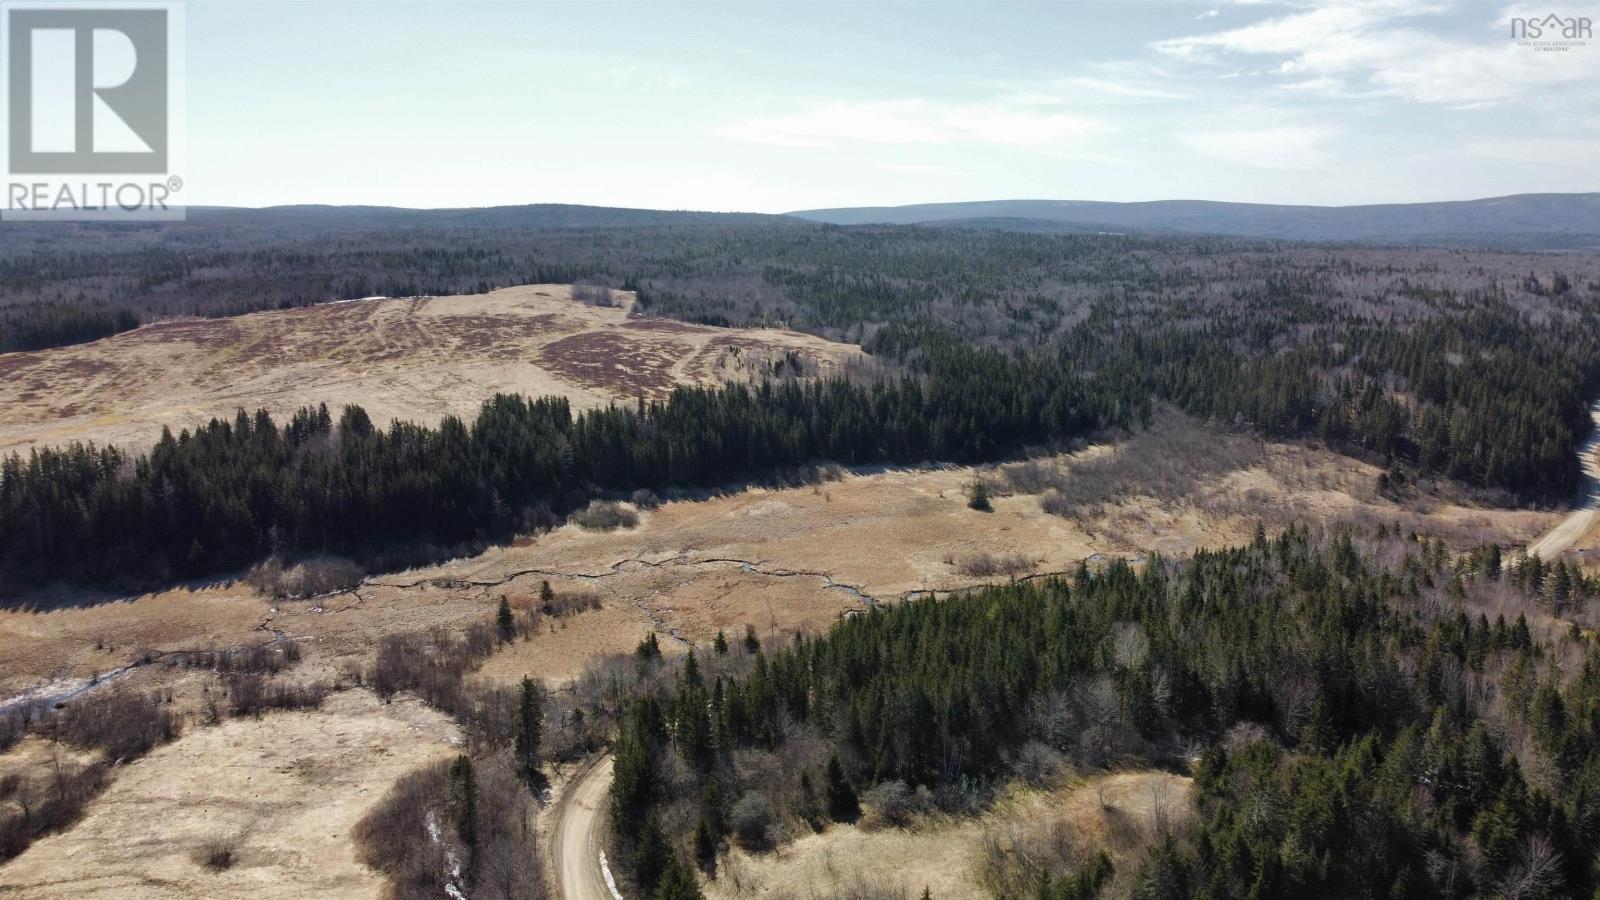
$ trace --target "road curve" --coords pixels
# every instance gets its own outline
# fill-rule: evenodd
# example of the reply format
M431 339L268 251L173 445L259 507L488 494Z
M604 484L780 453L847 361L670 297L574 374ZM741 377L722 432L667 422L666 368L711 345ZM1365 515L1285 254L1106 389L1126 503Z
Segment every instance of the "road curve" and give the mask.
M607 753L578 770L562 791L553 811L549 848L555 880L555 895L563 900L621 900L621 895L609 885L601 863L604 842L605 816L612 776L612 757Z
M1528 546L1527 553L1548 560L1554 559L1587 533L1600 518L1600 460L1596 459L1600 451L1600 401L1589 410L1596 427L1578 452L1584 480L1582 497L1573 512L1549 532Z

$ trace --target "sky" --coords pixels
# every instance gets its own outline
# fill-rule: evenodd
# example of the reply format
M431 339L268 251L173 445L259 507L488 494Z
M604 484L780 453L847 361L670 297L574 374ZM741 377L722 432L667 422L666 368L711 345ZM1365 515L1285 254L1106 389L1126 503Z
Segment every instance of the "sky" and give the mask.
M1559 53L1520 45L1510 33L1513 16L1600 17L1600 4L1357 0L1346 2L854 2L624 3L191 0L186 5L186 202L254 206L299 203L450 207L552 202L655 208L778 212L809 208L1017 198L1132 201L1176 198L1329 205L1462 199L1529 192L1600 190L1600 39Z

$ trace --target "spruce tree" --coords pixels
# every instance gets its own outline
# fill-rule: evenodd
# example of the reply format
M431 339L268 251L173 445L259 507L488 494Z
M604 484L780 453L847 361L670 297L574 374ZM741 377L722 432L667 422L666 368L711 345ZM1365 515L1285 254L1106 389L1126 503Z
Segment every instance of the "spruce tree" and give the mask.
M635 879L647 893L652 895L674 858L671 848L656 816L652 814L647 816L639 833L633 856Z
M986 483L980 478L976 478L968 488L968 507L974 510L984 512L992 512L992 507L989 490Z
M831 756L826 769L826 787L829 818L838 822L854 822L860 815L859 800L855 791L846 778L837 754Z
M530 677L524 676L521 682L515 725L514 752L516 761L522 777L532 787L539 777L539 761L542 732L542 705L539 688Z
M656 634L652 631L640 643L636 649L636 657L641 662L648 662L660 659L661 651Z
M698 820L694 834L694 846L697 865L710 877L715 877L717 865L717 838L703 814Z
M651 895L651 900L702 900L703 896L699 888L692 870L673 856L667 863L660 876L654 891Z
M509 642L514 639L516 631L514 615L509 603L507 596L501 594L496 616L496 623L502 642Z
M478 853L478 835L477 826L478 794L474 766L469 756L462 754L457 757L450 770L454 816L457 833L462 842L469 850L471 858L470 868L475 866Z

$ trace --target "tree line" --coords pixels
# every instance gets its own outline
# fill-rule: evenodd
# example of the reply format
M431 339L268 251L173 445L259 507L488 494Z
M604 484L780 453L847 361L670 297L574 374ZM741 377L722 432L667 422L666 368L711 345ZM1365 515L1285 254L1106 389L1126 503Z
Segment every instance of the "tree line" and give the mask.
M485 403L471 426L452 417L432 428L400 422L379 429L359 407L347 407L336 420L327 408L303 409L281 426L263 411L161 437L148 455L83 445L13 455L0 463L0 571L12 588L48 580L133 584L222 573L273 554L333 552L365 558L398 548L457 547L542 527L599 493L688 485L713 486L826 458L852 464L933 460L974 461L1111 427L1127 427L1150 410L1133 395L1110 396L1071 373L993 351L971 350L950 358L930 377L890 380L864 387L841 379L705 389L681 388L665 401L572 413L566 399L498 396Z

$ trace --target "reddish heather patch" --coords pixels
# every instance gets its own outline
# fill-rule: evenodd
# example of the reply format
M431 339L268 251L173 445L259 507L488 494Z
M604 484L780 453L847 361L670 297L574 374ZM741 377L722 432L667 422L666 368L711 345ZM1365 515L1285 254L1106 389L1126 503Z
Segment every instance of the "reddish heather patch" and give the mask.
M241 339L242 329L234 322L224 319L192 319L158 323L134 331L129 334L137 340L159 343L188 343L205 350L220 350L236 344Z
M688 334L706 334L713 333L714 329L708 327L673 320L658 318L629 318L622 323L621 327L636 330L663 333Z
M114 373L118 368L107 360L77 357L57 360L53 368L56 374L79 378L90 378L101 375Z
M566 337L545 346L540 353L542 363L554 373L586 385L603 389L624 397L663 398L676 386L670 370L683 351L677 343L629 338L611 332L587 332Z
M44 362L41 357L33 353L14 353L12 354L0 355L0 380L9 381L19 377L26 371Z
M567 319L557 314L543 314L530 316L485 314L479 315L444 316L430 320L430 325L442 335L449 338L457 349L498 359L517 359L526 355L531 342L569 325Z

